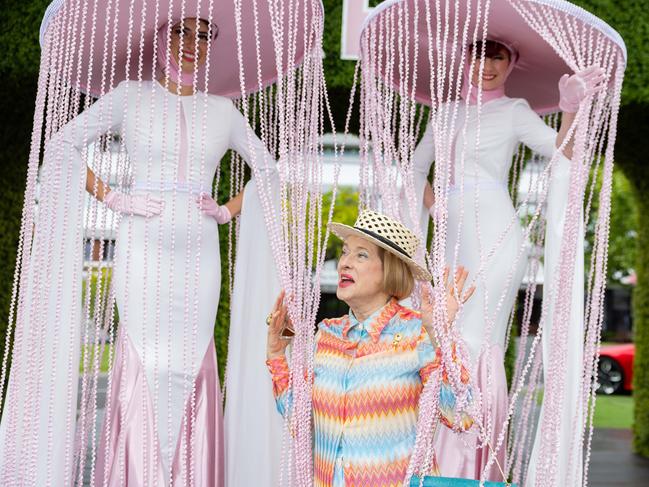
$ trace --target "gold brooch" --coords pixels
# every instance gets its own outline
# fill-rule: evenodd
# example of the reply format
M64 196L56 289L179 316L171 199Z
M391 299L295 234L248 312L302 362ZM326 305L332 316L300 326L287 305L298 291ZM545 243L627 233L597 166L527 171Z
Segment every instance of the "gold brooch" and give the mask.
M392 344L392 346L395 350L396 349L402 339L402 335L400 333L396 333L394 336Z

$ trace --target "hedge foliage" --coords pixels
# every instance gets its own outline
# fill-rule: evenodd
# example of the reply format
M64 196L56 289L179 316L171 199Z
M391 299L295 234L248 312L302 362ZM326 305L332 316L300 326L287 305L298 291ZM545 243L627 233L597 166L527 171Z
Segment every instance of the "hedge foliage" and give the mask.
M4 353L5 335L13 281L13 277L25 186L27 164L31 138L36 88L39 65L40 48L38 42L38 30L44 10L49 2L45 0L3 2L2 15L0 23L0 42L7 55L0 57L0 77L3 81L0 85L0 112L4 118L0 141L0 243L0 354Z
M634 368L634 451L649 458L649 168L646 161L647 145L647 135L649 131L649 52L649 11L646 0L626 0L622 3L612 0L582 0L577 2L605 20L620 32L626 43L628 54L628 61L623 90L623 107L620 114L616 147L616 163L624 172L632 187L637 210L636 264L637 284L633 294L634 330L636 349Z
M626 105L620 115L618 132L623 137L616 145L616 161L625 173L631 183L637 207L636 265L637 283L633 293L634 331L634 339L636 346L633 381L635 405L634 416L634 451L649 458L649 166L646 161L647 144L649 103Z
M645 0L627 0L620 2L613 0L579 0L575 2L604 19L622 35L627 46L628 60L623 89L622 109L620 113L615 154L616 163L626 175L632 187L637 210L636 264L637 284L633 294L634 328L636 350L634 366L634 451L649 458L649 167L646 160L646 154L648 150L647 139L649 132L649 52L649 6Z

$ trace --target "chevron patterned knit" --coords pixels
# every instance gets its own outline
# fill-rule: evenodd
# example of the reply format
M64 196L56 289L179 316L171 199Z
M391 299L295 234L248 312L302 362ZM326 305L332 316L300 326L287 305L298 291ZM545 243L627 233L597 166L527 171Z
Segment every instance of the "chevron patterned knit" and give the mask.
M422 324L420 314L400 305L395 299L360 324L352 314L322 322L317 333L314 369L313 402L314 448L314 487L329 487L333 485L381 487L402 486L415 440L418 402L423 385L431 374L440 367L440 361ZM280 413L284 414L290 401L288 385L289 370L286 360L283 356L266 362L272 375L275 395ZM458 417L466 430L472 424L465 414L455 415L455 397L446 383L440 394L440 419L442 423L452 427ZM468 375L463 368L463 381L468 381ZM438 467L433 459L434 471Z

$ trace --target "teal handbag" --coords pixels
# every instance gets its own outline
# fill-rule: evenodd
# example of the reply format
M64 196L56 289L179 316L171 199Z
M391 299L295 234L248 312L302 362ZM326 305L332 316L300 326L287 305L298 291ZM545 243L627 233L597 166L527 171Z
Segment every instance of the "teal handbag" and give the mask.
M486 481L482 483L478 480L458 478L439 477L429 476L424 476L422 485L420 482L420 478L413 476L410 482L410 487L436 487L516 487L516 484L501 482Z

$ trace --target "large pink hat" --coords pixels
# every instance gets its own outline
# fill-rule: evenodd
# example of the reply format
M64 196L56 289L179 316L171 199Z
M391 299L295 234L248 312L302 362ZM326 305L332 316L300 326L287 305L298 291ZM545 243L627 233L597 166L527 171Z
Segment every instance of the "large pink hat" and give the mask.
M500 41L517 52L518 57L514 67L506 82L506 94L511 97L525 98L537 113L544 114L558 111L559 95L557 86L562 74L574 72L560 56L555 48L530 27L510 0L491 0L487 23L487 36L482 35L482 24L478 26L478 41L483 38ZM368 56L367 47L380 42L385 46L385 42L379 35L370 36L370 26L376 27L385 21L391 10L396 22L402 23L411 36L406 56L412 68L416 58L417 80L414 92L416 101L431 105L429 50L426 3L431 0L384 0L367 18L361 34L361 57ZM563 0L527 0L526 4L536 4L545 8L552 8L557 22L564 22L575 30L592 29L595 34L606 36L610 41L614 49L619 50L620 58L626 62L626 47L620 35L602 20L581 8ZM459 52L453 44L454 31L444 33L444 19L431 18L430 22L432 34L432 48L439 54L442 45L449 54L454 48ZM449 6L444 18L456 20L457 32L465 28L466 6L463 1L461 11L455 12L454 2L445 2ZM400 36L394 35L394 51L396 60L391 83L395 89L399 89L403 75L399 66L397 43ZM484 10L487 4L485 0L473 2L472 20L467 25L469 34L468 44L473 42L478 6ZM385 60L375 63L384 71L380 74L385 77ZM435 8L428 7L431 16L435 16ZM451 70L447 69L446 77L450 77ZM382 53L372 55L385 56L385 48ZM417 21L415 39L415 17ZM436 30L441 23L442 29ZM405 39L405 32L400 38Z
M60 73L70 84L95 97L110 90L124 79L138 79L141 39L143 48L141 79L153 79L155 66L153 47L158 29L170 21L174 24L185 18L203 18L218 27L218 36L210 46L208 93L237 98L241 96L235 5L240 4L242 53L246 94L257 91L260 85L267 86L275 82L278 76L276 49L271 24L273 17L269 10L271 2L264 0L116 0L110 2L88 1L82 19L78 18L84 9L74 0L54 0L45 13L40 32L41 47L51 38L51 42L68 42L70 41L47 36L49 30L55 31L57 22L76 23L71 58L72 66L67 65L64 73ZM323 12L312 12L303 5L307 2L295 2L299 9L307 11L291 12L284 7L284 24L297 27L289 31L298 33L296 39L287 39L289 29L284 27L285 36L280 47L283 71L298 66L305 55L304 31L313 31L305 28L307 22L321 22ZM115 72L111 75L111 66L104 70L105 62L115 67ZM292 57L289 61L290 43L294 46ZM199 90L204 88L204 82L198 81ZM258 25L258 40L255 32ZM306 42L307 47L314 42ZM130 61L127 65L130 50Z

